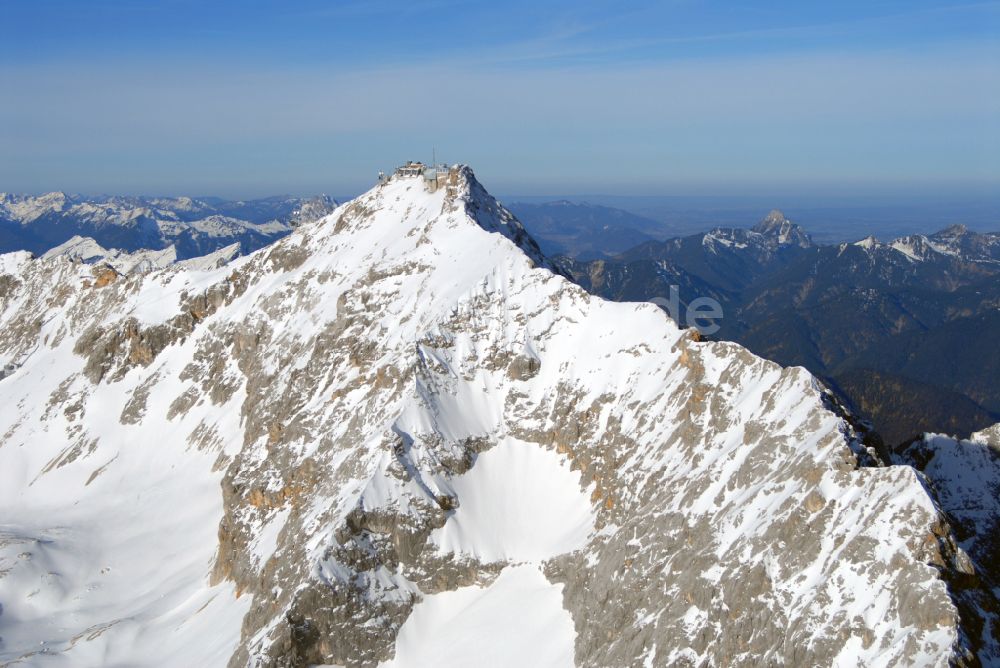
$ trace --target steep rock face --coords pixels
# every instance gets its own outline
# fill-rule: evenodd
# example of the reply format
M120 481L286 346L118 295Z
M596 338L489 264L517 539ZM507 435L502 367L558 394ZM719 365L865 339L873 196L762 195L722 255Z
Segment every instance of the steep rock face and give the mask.
M980 432L973 433L969 439L959 439L937 434L927 434L900 449L896 457L897 461L910 464L922 471L930 480L936 497L949 519L959 543L976 564L978 573L995 595L1000 596L1000 423Z
M593 297L554 272L520 224L481 188L468 168L453 169L445 187L427 193L420 178L395 177L317 222L302 225L280 242L215 271L179 268L97 281L91 268L59 258L36 260L24 253L0 256L0 359L11 371L0 383L0 497L6 515L0 538L0 598L4 631L0 659L133 665L420 665L430 655L443 665L469 665L490 639L479 626L462 635L469 647L435 646L457 605L495 611L501 639L552 665L840 665L904 663L939 666L995 658L984 590L962 580L979 597L969 603L955 583L976 573L912 467L878 467L805 370L779 368L734 344L696 342L653 305L616 304ZM534 610L531 625L508 621L523 610ZM967 608L979 615L979 626L965 624Z
M951 584L968 627L981 628L986 641L998 634L997 626L1000 619L1000 527L1000 423L963 439L936 434L927 434L898 449L892 458L897 462L913 466L926 476L933 494L948 520L958 545L971 559L971 563ZM985 664L995 664L998 660L995 647L992 651L981 651Z

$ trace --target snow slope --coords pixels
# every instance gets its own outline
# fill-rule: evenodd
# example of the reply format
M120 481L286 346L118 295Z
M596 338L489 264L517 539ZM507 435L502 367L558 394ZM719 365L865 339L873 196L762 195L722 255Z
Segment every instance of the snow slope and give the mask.
M562 606L561 586L549 583L537 566L516 564L505 569L489 587L471 587L430 595L414 608L412 615L401 628L397 639L395 659L383 665L387 668L402 668L432 666L443 668L465 668L473 664L484 668L504 668L518 666L572 667L575 632L571 615Z
M805 370L780 368L733 344L696 342L651 304L615 304L594 298L553 272L521 225L484 190L467 167L455 167L442 187L431 193L420 178L395 177L316 222L302 225L281 241L221 268L169 267L143 274L96 277L92 266L19 254L0 256L0 361L14 370L0 381L0 524L4 526L0 571L0 660L47 665L425 665L434 662L577 665L944 665L995 651L973 628L962 628L952 582L967 564L918 474L910 467L878 467Z
M471 470L451 480L450 492L463 502L444 526L432 532L430 539L441 551L464 554L487 562L504 560L539 562L586 546L595 519L578 471L571 470L567 459L533 444L516 441L503 441L480 455Z

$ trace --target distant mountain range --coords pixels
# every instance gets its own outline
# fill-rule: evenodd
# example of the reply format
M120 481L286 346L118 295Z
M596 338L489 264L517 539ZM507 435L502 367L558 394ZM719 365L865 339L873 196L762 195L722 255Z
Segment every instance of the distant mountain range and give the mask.
M872 237L853 243L817 246L801 227L774 211L752 229L726 228L661 242L649 241L607 260L561 259L562 269L592 293L620 301L667 299L671 285L678 285L683 305L699 296L718 299L725 311L717 337L741 343L756 353L785 365L801 365L826 380L862 417L871 420L889 444L902 443L922 431L967 434L995 423L1000 415L1000 359L995 350L1000 336L1000 233L978 234L958 224L931 235L909 235L884 244Z
M53 192L39 196L0 193L0 252L23 250L41 254L78 236L92 239L102 247L126 251L175 249L177 258L182 260L206 255L237 242L246 254L287 234L298 224L315 220L332 211L337 202L326 196L309 198L275 197L245 201L183 197L169 198L117 196L89 197Z
M182 260L178 257L174 245L161 250L149 249L141 249L129 252L116 249L105 249L91 238L75 236L68 241L45 252L41 257L46 260L57 257L64 257L78 263L110 267L116 273L122 275L139 274L171 266L195 269L208 269L221 267L242 254L240 243L236 242L205 255Z

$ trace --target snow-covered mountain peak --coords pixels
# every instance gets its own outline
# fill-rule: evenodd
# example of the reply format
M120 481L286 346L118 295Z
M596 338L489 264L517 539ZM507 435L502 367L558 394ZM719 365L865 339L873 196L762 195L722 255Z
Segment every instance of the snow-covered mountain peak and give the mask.
M22 221L34 221L48 211L62 212L72 204L72 198L64 192L52 192L36 197L13 194L9 194L0 200L1 207L0 212L0 218Z
M739 228L718 227L702 235L697 235L703 248L715 255L722 253L751 256L754 262L765 263L780 255L812 247L812 241L808 234L799 226L786 219L780 211L774 209L761 221L751 229ZM681 238L668 243L679 249L685 243Z
M951 584L970 569L919 476L909 467L881 467L831 405L820 384L801 368L782 369L734 344L698 342L652 304L612 303L593 297L552 271L518 221L489 195L466 166L437 177L396 176L269 246L218 269L95 277L93 266L0 255L0 359L10 371L0 382L0 504L9 518L0 543L4 629L0 660L69 663L265 666L478 664L483 656L500 657L506 665L859 665L891 662L941 666L989 643L975 625L964 629L965 604Z
M62 209L68 204L73 202L73 198L65 192L59 191L55 191L43 195L38 198L40 202L58 209Z
M860 240L853 243L854 246L862 248L868 250L875 248L881 245L881 243L874 235L870 235Z
M394 175L321 221L328 229L338 234L350 229L374 226L381 231L397 235L399 240L415 236L426 241L432 238L438 243L449 246L461 235L469 233L469 227L501 235L511 241L534 263L548 266L548 262L534 240L519 221L494 198L477 180L471 168L465 165L454 165L433 186L422 176ZM399 241L379 244L388 248L396 247Z

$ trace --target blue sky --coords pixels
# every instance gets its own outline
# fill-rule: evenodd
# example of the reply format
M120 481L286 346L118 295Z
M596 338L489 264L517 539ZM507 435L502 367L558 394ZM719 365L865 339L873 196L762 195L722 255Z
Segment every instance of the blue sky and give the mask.
M250 196L281 192L355 192L370 183L373 173L408 158L428 159L433 146L443 159L470 163L491 190L511 193L732 194L763 192L867 193L996 192L1000 182L1000 2L706 2L683 0L651 3L573 2L362 2L30 1L0 0L0 190L211 194Z

